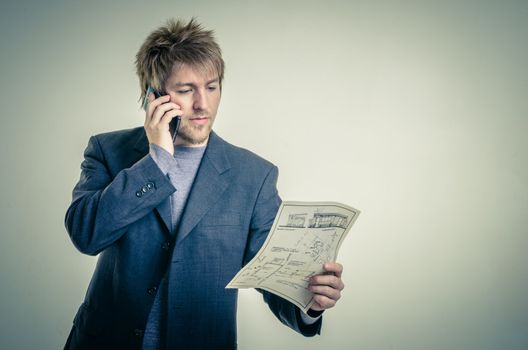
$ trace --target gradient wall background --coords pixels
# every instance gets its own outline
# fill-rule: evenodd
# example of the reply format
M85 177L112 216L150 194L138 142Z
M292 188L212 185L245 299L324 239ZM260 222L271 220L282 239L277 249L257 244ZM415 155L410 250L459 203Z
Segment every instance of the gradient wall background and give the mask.
M239 343L241 349L408 349L528 349L528 151L528 2L524 1L398 1L293 1L191 1L187 2L79 1L36 1L2 2L0 11L1 141L0 349L57 349L62 347L97 260L80 254L72 246L62 223L90 134L142 125L143 116L136 101L139 93L133 63L135 53L149 32L172 16L188 19L195 14L208 28L215 29L227 63L226 80L216 130L231 142L252 149L280 167L279 189L284 200L337 200L363 211L341 250L339 260L345 267L346 290L337 307L326 313L322 336L306 340L275 321L256 291L241 291L239 303Z

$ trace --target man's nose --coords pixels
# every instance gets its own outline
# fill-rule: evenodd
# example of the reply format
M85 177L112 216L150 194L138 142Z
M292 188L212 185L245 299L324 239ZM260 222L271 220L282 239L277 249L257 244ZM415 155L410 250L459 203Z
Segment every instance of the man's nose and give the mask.
M208 105L207 98L205 92L200 90L197 90L194 95L193 108L196 110L206 110Z

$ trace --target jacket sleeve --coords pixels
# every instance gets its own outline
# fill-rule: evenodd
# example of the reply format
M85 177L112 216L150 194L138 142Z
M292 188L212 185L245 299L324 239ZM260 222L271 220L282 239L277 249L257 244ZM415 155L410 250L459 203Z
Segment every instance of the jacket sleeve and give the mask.
M84 153L84 160L81 165L81 172L80 179L73 190L71 203L66 212L65 219L65 226L72 241L80 252L91 255L96 255L121 237L125 232L128 225L143 217L175 191L174 187L156 164L150 155L146 155L129 168L124 169L117 173L113 179L108 169L107 164L97 137L92 136Z
M267 176L260 191L253 213L250 229L249 243L245 255L243 264L246 265L256 254L263 244L270 230L281 203L276 186L278 177L278 168L273 166ZM313 336L320 333L322 322L322 316L313 324L308 325L303 322L300 313L300 309L289 301L267 291L261 289L257 289L263 296L264 301L268 304L269 308L282 323L305 336Z

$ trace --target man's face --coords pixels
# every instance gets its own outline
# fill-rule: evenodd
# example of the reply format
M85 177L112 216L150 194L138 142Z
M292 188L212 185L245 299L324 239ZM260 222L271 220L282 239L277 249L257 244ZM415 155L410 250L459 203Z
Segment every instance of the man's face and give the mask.
M165 84L165 92L170 95L171 101L179 105L183 113L176 141L178 145L194 146L205 145L207 141L212 128L220 101L221 94L220 89L220 83L217 75L206 73L184 64L173 70L171 75L167 80Z

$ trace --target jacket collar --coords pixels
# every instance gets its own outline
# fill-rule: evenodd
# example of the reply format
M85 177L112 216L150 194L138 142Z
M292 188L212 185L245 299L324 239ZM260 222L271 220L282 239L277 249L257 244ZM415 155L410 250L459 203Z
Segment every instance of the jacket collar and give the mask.
M213 131L211 131L208 142L206 152L205 150L204 157L208 157L208 158L213 164L218 173L221 174L226 171L231 167L227 153L225 148L227 144L224 140ZM141 130L134 145L134 149L144 155L149 152L149 143L144 129Z
M211 131L206 149L201 162L189 195L186 206L181 218L177 236L177 243L184 239L200 221L208 210L217 202L230 183L230 178L227 174L231 166L226 142L213 131ZM170 198L168 197L155 208L160 216L171 233L171 217ZM144 129L136 140L134 148L142 154L147 154L149 150L149 144Z

